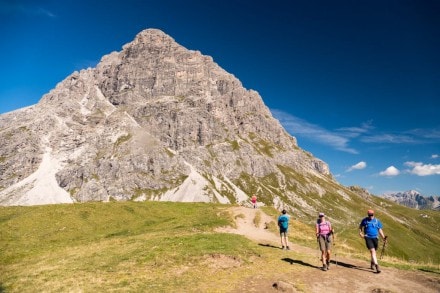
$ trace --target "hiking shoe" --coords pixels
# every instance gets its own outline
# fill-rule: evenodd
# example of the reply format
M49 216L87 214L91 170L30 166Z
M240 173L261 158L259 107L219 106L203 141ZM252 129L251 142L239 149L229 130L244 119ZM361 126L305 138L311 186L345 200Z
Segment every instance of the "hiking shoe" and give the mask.
M322 268L323 271L327 271L328 269L327 265L324 264Z
M326 261L327 269L329 269L330 265L330 261L328 261L330 260Z
M375 266L373 262L371 262L370 265L370 269L373 270L374 270L374 266Z
M382 272L381 271L380 268L378 264L375 265L376 271L378 273Z
M285 248L283 245L281 249L284 250Z
M288 246L285 247L287 248L285 249L290 250L290 247Z

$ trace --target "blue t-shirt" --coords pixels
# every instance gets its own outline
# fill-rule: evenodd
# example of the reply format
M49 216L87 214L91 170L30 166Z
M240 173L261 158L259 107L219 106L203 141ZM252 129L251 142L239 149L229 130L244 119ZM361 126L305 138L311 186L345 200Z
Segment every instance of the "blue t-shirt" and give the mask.
M278 221L279 227L285 231L288 229L289 217L287 214L283 214L279 216Z
M365 237L370 238L378 238L379 234L379 229L382 229L382 223L376 218L371 219L371 221L369 217L365 217L360 224L360 228L361 226L364 230Z

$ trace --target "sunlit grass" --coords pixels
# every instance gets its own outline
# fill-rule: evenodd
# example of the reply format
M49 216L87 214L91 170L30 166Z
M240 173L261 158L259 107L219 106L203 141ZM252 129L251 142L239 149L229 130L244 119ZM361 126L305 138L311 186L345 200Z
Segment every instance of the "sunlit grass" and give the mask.
M137 292L204 292L208 291L225 292L234 288L244 280L258 274L268 277L303 269L301 266L292 266L283 260L283 251L262 246L240 235L214 232L217 227L233 225L234 220L227 210L230 206L217 204L154 202L113 202L109 203L90 203L67 205L52 205L28 207L0 207L0 292L95 292L114 291ZM334 251L339 255L366 259L367 255L362 242L354 238L352 231L344 230L337 235ZM314 227L292 216L289 241L316 249ZM433 272L438 272L438 260L415 259L409 262L386 254L382 262L387 266ZM274 220L265 227L274 233L278 233L276 222L278 211L264 206L252 221L258 227L261 223L261 211L269 214ZM291 251L289 257L309 263L316 263L316 255L306 254ZM360 247L352 246L353 241Z
M211 270L206 268L206 262L215 263L217 258L232 260L241 266L246 267L252 259L261 255L261 248L240 235L213 232L215 227L226 226L233 222L229 214L225 212L224 206L209 204L169 203L147 202L143 203L127 202L114 202L110 203L90 203L82 204L0 208L1 231L0 285L10 292L70 292L81 291L86 292L116 290L120 288L129 291L171 290L177 288L189 288L202 286L209 275L204 275Z

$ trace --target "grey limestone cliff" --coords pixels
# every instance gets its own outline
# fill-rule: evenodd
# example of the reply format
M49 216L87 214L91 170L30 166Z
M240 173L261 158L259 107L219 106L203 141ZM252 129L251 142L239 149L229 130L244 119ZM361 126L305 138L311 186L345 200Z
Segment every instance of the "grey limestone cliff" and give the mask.
M74 72L43 97L37 105L0 115L0 205L121 200L159 200L234 203L246 202L250 194L257 193L262 203L278 206L283 205L310 207L303 198L312 193L322 196L329 192L347 198L346 190L332 178L327 164L297 146L296 139L287 133L270 112L257 92L245 89L237 78L224 70L209 57L183 47L160 30L150 29L140 32L133 41L123 46L122 50L105 56L95 68Z

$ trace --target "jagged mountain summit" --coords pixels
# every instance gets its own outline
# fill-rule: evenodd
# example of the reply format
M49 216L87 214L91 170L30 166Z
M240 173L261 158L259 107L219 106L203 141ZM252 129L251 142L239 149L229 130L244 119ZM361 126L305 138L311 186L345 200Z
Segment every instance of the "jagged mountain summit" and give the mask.
M239 80L216 64L211 57L186 49L160 30L148 29L139 33L133 41L123 46L122 50L105 56L95 68L74 72L43 97L38 104L0 115L0 205L25 205L96 201L127 200L165 200L170 201L236 203L247 202L250 195L257 194L261 203L277 206L299 206L314 213L316 209L305 199L311 194L322 196L329 193L348 200L350 192L334 180L326 163L298 147L296 139L287 133L270 112L257 92L245 89Z
M384 194L383 197L387 199L397 203L411 208L420 209L427 209L440 210L440 200L438 196L431 196L427 197L422 195L418 192L414 190L407 190L409 191Z

